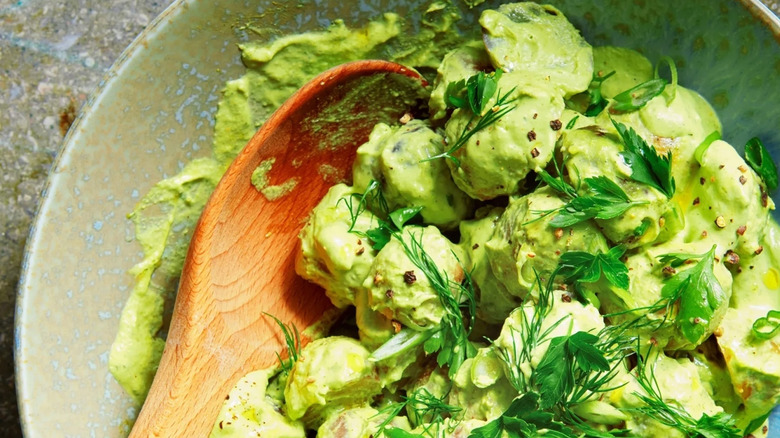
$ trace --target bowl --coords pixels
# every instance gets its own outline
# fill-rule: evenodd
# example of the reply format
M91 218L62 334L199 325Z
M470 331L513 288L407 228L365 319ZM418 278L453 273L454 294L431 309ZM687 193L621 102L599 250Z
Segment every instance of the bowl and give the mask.
M244 73L236 43L320 28L338 17L355 26L385 10L401 12L415 20L424 1L373 0L304 2L288 6L268 0L242 1L177 0L126 50L91 97L71 129L52 171L28 243L17 298L15 345L16 375L22 425L26 438L57 436L124 437L138 409L108 373L108 354L118 326L118 318L133 284L127 270L141 259L140 247L133 240L133 227L126 215L155 182L175 174L191 159L209 154L217 103L223 83ZM666 54L677 61L681 83L700 92L714 105L723 123L725 140L741 146L751 137L759 136L777 159L780 155L780 132L776 129L780 114L780 21L756 0L622 1L549 0L564 13L593 45L613 44L638 49L654 61ZM464 25L473 24L475 10L457 2L468 17ZM498 2L486 2L481 8Z

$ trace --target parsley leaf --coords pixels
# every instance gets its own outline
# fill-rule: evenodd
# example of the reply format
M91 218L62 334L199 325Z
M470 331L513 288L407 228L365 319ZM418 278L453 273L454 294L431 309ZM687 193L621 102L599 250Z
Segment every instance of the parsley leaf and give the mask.
M613 97L615 102L610 109L610 111L621 112L628 112L638 110L648 102L657 96L661 94L668 83L664 78L655 78L637 85Z
M632 170L631 179L649 185L655 188L671 199L675 191L675 181L671 172L672 155L671 151L661 157L656 150L645 142L634 130L634 129L612 119L613 124L617 130L625 146L622 156Z
M532 381L535 386L538 387L541 395L540 402L540 408L544 409L548 409L561 400L564 396L570 392L574 384L573 378L568 361L570 357L567 353L567 345L568 337L564 336L551 338L547 351L534 371L532 375Z
M585 332L580 331L568 336L560 336L551 339L546 353L532 374L532 382L539 390L540 395L540 409L549 409L557 404L564 403L578 382L576 368L587 374L594 371L606 372L610 370L610 362L605 358L605 353L596 346L599 340L598 336Z
M625 246L619 245L612 248L606 253L591 254L586 252L574 251L563 253L559 260L557 274L564 277L564 282L572 284L581 296L586 297L581 288L581 283L593 283L599 281L603 276L611 285L624 290L628 290L629 284L628 269L620 259L626 251Z
M669 305L679 303L676 315L676 321L686 339L696 345L706 333L710 320L716 309L726 301L726 294L715 276L713 269L714 264L715 244L710 251L703 255L698 263L693 267L679 272L667 280L661 291L661 296L668 301Z
M769 152L760 140L756 136L748 141L745 147L745 157L747 162L756 172L761 178L767 186L770 191L775 190L778 186L778 174L776 166Z
M448 86L445 95L445 102L448 107L464 110L468 108L472 114L459 136L448 150L437 155L428 158L422 161L429 161L440 158L450 159L457 166L461 165L459 160L454 156L455 152L465 145L472 136L493 124L516 107L510 105L515 99L510 97L516 88L512 88L508 93L502 95L498 87L498 83L503 71L499 69L492 73L487 74L480 72L464 81L451 82ZM495 100L494 106L486 107L495 94Z
M552 413L540 411L539 396L536 392L529 392L519 397L514 399L504 414L481 427L474 429L468 438L500 438L505 431L509 437L526 438L539 437L544 430L543 436L573 438L578 436L573 431L562 423L555 421Z
M373 249L379 251L388 243L395 233L399 233L405 224L415 217L423 208L418 206L416 207L404 207L389 213L389 221L377 219L377 227L370 229L365 232L365 236L371 240Z
M633 206L644 204L648 201L632 201L621 187L605 176L599 176L584 179L590 193L584 196L580 196L568 189L561 191L557 186L550 186L573 198L569 202L558 210L558 214L550 221L550 226L558 228L569 227L590 219L610 219L620 216Z

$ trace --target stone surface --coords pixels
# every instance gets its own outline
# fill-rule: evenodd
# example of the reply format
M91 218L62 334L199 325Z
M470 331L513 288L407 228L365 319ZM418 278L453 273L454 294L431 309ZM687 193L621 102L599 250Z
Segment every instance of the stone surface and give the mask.
M0 437L20 437L13 371L13 322L15 291L18 280L24 246L47 173L67 130L86 98L123 50L172 0L62 0L56 3L45 0L0 0ZM780 14L780 1L767 0L771 9Z
M167 0L66 0L55 2L44 0L0 0L0 437L21 437L13 374L13 321L15 292L26 238L47 173L67 130L86 98L124 49L171 1Z

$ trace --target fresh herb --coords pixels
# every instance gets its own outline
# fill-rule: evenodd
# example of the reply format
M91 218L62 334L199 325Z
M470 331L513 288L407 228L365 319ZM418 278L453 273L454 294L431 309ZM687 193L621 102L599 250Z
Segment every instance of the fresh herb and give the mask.
M743 433L744 436L750 436L749 434L757 431L764 423L770 415L772 411L770 411L765 414L759 417L755 418L744 428Z
M391 403L376 415L388 415L378 426L374 436L379 437L383 434L389 438L401 437L406 438L427 436L433 438L440 436L439 431L447 418L455 418L455 415L462 411L462 408L445 403L446 393L441 397L437 397L429 392L426 388L419 388L402 398L402 402ZM425 419L426 424L422 434L414 434L395 428L386 428L390 423L405 408L408 415L414 414L417 419ZM395 431L403 431L402 435Z
M366 238L365 234L354 229L357 223L359 216L368 210L387 216L389 208L381 190L380 183L376 180L371 180L362 194L354 193L349 196L339 199L338 203L344 203L350 215L350 225L348 232L359 234ZM357 205L353 202L357 199Z
M523 364L527 364L531 362L534 349L546 340L551 333L564 319L557 321L543 331L542 326L545 319L553 308L552 296L554 288L554 276L550 277L547 284L543 285L541 277L536 272L535 286L539 291L539 299L535 306L529 309L531 314L530 316L522 309L518 311L520 319L519 328L515 329L512 325L509 326L512 343L511 348L497 347L497 354L507 364L508 374L508 379L514 388L521 393L529 391L530 385L522 368ZM520 342L515 341L518 337Z
M652 220L648 218L644 218L640 224L640 225L636 227L633 231L633 233L634 237L638 238L644 235L649 228L652 224Z
M432 354L438 352L437 359L439 366L448 366L450 377L454 376L462 363L467 359L475 356L476 350L468 338L475 321L476 307L475 294L470 274L464 271L464 280L460 282L455 282L449 279L445 273L439 270L432 258L425 251L422 245L422 232L418 237L411 232L409 240L400 239L406 254L415 266L425 274L431 286L437 293L445 312L441 320L439 328L423 344L426 354ZM468 317L468 321L464 320L464 312ZM457 296L452 292L457 290Z
M652 99L661 94L668 83L664 78L654 78L629 89L613 97L615 103L610 107L610 111L619 112L626 112L635 111L639 109Z
M578 195L577 190L561 178L554 178L545 171L540 171L541 178L554 189L570 199L568 203L561 207L553 210L537 211L543 215L535 220L543 218L550 214L557 213L549 223L551 227L564 228L592 219L610 219L620 216L633 206L644 204L648 201L632 201L620 186L605 176L585 178L584 181L590 193L584 196Z
M275 353L279 361L281 367L283 371L289 373L292 369L294 364L297 360L300 352L301 343L299 331L295 325L286 325L279 319L271 314L265 313L265 315L270 317L274 320L281 330L285 340L287 357L285 361L278 352Z
M659 261L663 264L669 264L670 266L675 268L702 258L707 254L683 253L668 253L658 256Z
M442 272L422 246L422 233L416 235L410 232L407 240L399 232L394 232L393 236L400 241L408 258L427 278L431 286L437 293L445 312L438 327L422 332L418 332L405 328L388 340L372 354L371 360L380 361L410 351L422 343L426 354L437 353L437 361L440 366L448 366L450 376L454 375L463 362L476 354L476 348L467 340L473 326L476 312L475 294L469 273L464 272L464 279L461 283L453 281L447 277L446 273ZM468 317L464 318L464 312Z
M511 437L537 437L536 432L546 428L545 434L557 437L608 437L623 436L627 431L623 429L604 431L595 429L573 411L577 405L593 399L594 395L619 388L609 384L617 374L624 359L632 353L636 338L625 336L624 332L610 327L603 330L597 335L580 331L571 335L552 338L544 355L531 376L529 387L521 398L515 400L502 416L482 427L473 431L471 438L487 438L500 437L503 431Z
M748 141L745 147L745 157L747 162L760 177L764 182L769 190L772 191L778 187L778 174L776 166L769 152L760 140L756 136Z
M540 395L534 392L528 392L520 397L516 398L502 415L481 427L474 429L468 438L501 438L505 432L509 437L526 438L538 437L542 435L556 438L560 437L573 438L580 436L562 423L554 420L554 414L540 410Z
M489 74L480 72L472 76L467 79L449 83L445 95L445 104L449 107L463 109L468 107L474 115L482 115L492 97L498 90L498 82L503 74L503 70L499 69Z
M567 124L565 128L567 130L571 130L575 126L577 121L579 117L579 115L575 115Z
M349 211L350 217L350 225L348 232L370 239L372 248L379 251L389 242L393 235L399 233L405 224L415 218L423 208L418 206L400 208L391 212L381 189L380 183L375 180L371 180L362 194L355 194L339 199L339 203L343 202ZM365 231L355 230L358 219L366 210L370 210L375 216L376 226ZM357 206L353 203L357 200Z
M649 185L655 188L671 199L675 191L675 181L671 171L672 155L671 150L661 157L653 147L647 144L634 130L634 129L612 119L613 124L621 137L625 147L622 156L632 170L631 179Z
M714 264L715 244L710 251L702 255L695 255L701 260L693 267L677 273L667 280L661 291L661 296L666 300L667 308L671 310L671 305L678 304L675 320L686 339L695 344L706 334L711 319L716 309L726 301L726 294L715 276L713 269ZM660 258L672 263L682 263L686 261L678 254L668 254Z
M499 69L489 75L482 72L460 81L449 84L445 95L445 102L448 106L463 110L467 109L471 111L471 116L461 132L458 138L446 152L427 158L424 162L440 158L450 159L456 166L460 166L459 159L453 155L465 145L472 136L493 124L516 107L509 105L515 100L511 96L515 88L503 95L498 87L498 82L503 71ZM491 106L487 105L495 94L495 104Z
M769 310L766 316L757 319L752 326L752 332L754 337L761 340L771 339L780 332L780 311L776 310Z
M605 253L590 254L586 252L574 251L563 253L559 260L557 273L564 277L564 282L572 284L581 296L598 307L593 301L596 297L582 291L582 283L595 283L603 277L611 285L624 290L628 290L629 286L628 267L620 260L626 250L625 246L619 245L610 249Z
M589 104L584 113L587 117L594 117L600 114L609 103L607 99L602 96L601 87L604 81L612 76L617 72L613 71L605 75L601 76L595 72L592 81L588 90L589 98Z
M532 384L540 390L540 409L548 409L561 402L573 391L577 374L588 373L595 371L606 371L610 369L609 361L604 357L604 353L595 346L599 339L596 335L581 331L568 336L559 336L551 339L547 351L532 374Z
M365 235L371 240L373 249L380 250L389 242L393 235L400 232L405 224L415 217L423 208L416 205L416 207L406 207L395 210L388 215L388 220L377 219L377 226L366 231Z
M688 438L741 438L743 435L729 414L719 413L714 416L710 416L705 413L697 421L683 407L675 402L668 402L663 399L653 368L648 366L644 357L637 355L637 365L635 369L636 380L642 389L644 393L637 392L633 393L646 405L635 409L635 410L665 425L681 431Z
M721 139L721 135L719 131L713 131L698 145L694 152L694 157L699 164L703 164L703 159L704 155L713 142Z
M397 239L403 247L405 255L427 278L431 286L437 293L445 312L438 328L418 333L402 330L381 346L372 355L372 360L376 361L383 360L408 351L422 343L427 354L438 352L437 359L440 366L448 365L452 377L463 362L476 354L476 348L467 340L476 315L476 305L474 289L469 272L464 272L464 280L460 282L451 281L438 267L422 245L422 231L419 235L409 232L409 239L405 239L402 230L407 223L418 215L422 207L406 207L389 212L378 182L372 181L362 195L355 195L342 199L350 210L352 223L350 227L350 232L370 239L375 250L380 250L393 238ZM364 232L353 229L359 214L364 212L368 203L378 206L380 216L376 218L377 226ZM353 205L352 197L359 200L358 206ZM464 320L464 311L468 316L468 321Z

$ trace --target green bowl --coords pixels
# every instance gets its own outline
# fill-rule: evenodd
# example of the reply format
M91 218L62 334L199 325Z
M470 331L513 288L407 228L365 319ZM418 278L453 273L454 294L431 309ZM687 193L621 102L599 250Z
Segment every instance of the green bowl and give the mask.
M423 1L365 0L349 3L323 0L298 2L242 1L177 0L125 51L88 102L68 135L51 173L27 247L17 303L15 351L17 383L22 425L27 437L123 437L137 410L108 372L108 353L117 329L120 312L133 284L127 270L141 259L140 247L133 241L133 228L126 215L155 182L177 173L188 160L209 154L217 102L224 82L243 74L236 43L259 37L248 29L268 29L263 38L318 28L341 16L350 24L359 24L385 10L413 13ZM780 21L757 0L591 0L552 0L594 45L611 44L639 49L653 61L666 54L678 61L681 83L700 92L713 103L723 122L725 140L741 146L752 136L759 136L780 159ZM473 17L479 9L462 8Z

